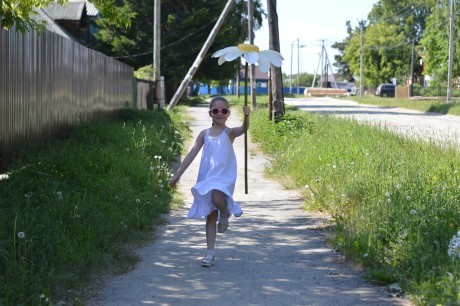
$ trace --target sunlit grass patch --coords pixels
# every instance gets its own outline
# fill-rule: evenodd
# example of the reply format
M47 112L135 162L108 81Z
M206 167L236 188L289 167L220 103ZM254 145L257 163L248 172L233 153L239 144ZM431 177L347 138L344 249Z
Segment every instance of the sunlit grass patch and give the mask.
M22 158L16 160L8 179L0 180L0 305L26 305L55 304L62 301L74 304L80 296L74 291L89 282L95 271L103 270L111 266L130 267L135 260L127 246L151 239L152 229L161 221L161 214L170 210L174 199L167 185L171 173L170 166L181 151L187 130L186 124L176 112L141 112L126 109L122 111L118 121L103 121L81 125L70 133L69 138L49 145L42 150L30 152Z

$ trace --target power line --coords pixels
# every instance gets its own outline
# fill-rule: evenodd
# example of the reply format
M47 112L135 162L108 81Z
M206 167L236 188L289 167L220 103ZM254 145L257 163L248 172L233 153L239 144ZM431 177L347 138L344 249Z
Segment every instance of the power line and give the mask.
M172 43L162 47L161 48L160 50L170 47L179 43L182 41L187 39L196 34L200 32L213 23L218 19L216 18L215 17L212 21L205 25L200 28L194 32L190 33L186 35L180 39ZM133 58L143 56L150 54L154 51L152 50L132 55L120 56L118 56L112 57L116 59Z

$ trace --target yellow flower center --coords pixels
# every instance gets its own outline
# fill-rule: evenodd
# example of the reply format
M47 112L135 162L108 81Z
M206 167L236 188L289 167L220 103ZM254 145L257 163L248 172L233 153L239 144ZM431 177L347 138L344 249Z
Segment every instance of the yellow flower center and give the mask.
M249 44L238 44L238 49L245 52L259 52L259 47L255 45Z

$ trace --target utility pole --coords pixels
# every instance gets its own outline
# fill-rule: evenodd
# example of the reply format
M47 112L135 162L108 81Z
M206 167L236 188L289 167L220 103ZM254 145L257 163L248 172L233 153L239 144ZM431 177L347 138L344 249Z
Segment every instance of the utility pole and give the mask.
M415 44L415 39L413 39L412 44L411 61L410 77L409 80L408 96L411 97L413 96L413 84L414 66L414 62Z
M452 81L453 75L452 71L453 63L453 47L454 25L454 0L450 0L450 13L449 40L449 49L448 70L448 78L447 99L447 103L451 103L452 91Z
M248 35L249 43L253 45L254 43L253 19L253 0L248 0ZM256 81L255 64L252 64L249 66L250 70L250 76L251 90L252 106L254 110L256 107L256 85L257 85Z
M300 65L300 48L303 48L304 46L305 45L300 46L299 39L298 37L297 42L298 49L297 56L298 54L297 65L297 94L301 93L300 92L299 83Z
M273 114L272 119L278 120L284 115L285 111L284 104L284 100L282 78L282 74L281 67L275 67L271 64L272 93L273 95ZM280 52L279 30L278 25L278 17L276 8L277 0L267 0L268 23L269 25L269 49L275 51Z
M153 78L155 89L153 96L154 102L158 105L158 109L161 110L163 109L165 101L164 79L161 75L160 67L161 63L160 57L161 41L161 24L160 20L161 16L161 0L154 0L153 21L153 31L154 35L153 40L153 67L154 71Z
M289 93L292 94L292 75L293 59L293 50L294 40L291 44L291 53L290 60L291 58L290 65L290 86Z
M188 85L192 79L195 73L198 69L204 57L218 33L235 0L228 0L228 1L215 25L203 46L182 82L176 92L169 104L167 109L170 110L176 105L184 93Z
M360 97L364 96L363 95L364 87L364 77L363 68L364 70L363 63L363 41L364 21L363 19L360 23L360 32L361 30L360 37Z

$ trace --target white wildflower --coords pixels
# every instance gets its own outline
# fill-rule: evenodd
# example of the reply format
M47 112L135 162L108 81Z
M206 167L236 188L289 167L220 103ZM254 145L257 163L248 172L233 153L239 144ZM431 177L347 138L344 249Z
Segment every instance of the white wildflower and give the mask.
M460 231L456 234L458 235L454 235L449 244L448 249L448 255L455 258L456 257L460 259Z

